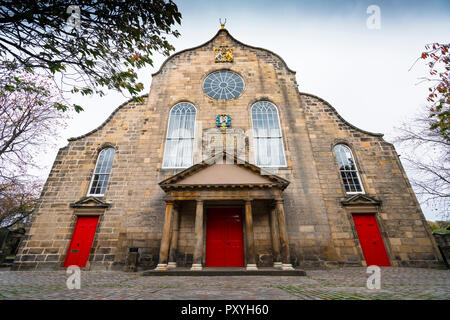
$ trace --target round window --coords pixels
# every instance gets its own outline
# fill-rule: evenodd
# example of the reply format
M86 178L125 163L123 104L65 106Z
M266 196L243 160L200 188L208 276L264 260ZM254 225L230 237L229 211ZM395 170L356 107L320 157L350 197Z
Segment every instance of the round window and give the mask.
M241 76L233 72L223 70L214 72L208 75L204 81L203 85L203 89L206 94L213 98L222 100L235 98L240 95L244 88L244 82Z

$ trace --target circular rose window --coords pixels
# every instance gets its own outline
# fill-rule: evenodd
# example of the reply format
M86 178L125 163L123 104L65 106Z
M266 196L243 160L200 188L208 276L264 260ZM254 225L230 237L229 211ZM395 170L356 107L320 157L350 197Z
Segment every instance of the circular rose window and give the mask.
M233 72L229 71L217 71L208 75L204 81L203 86L203 91L209 96L216 99L222 99L222 100L235 98L240 95L244 88L244 82L241 76Z

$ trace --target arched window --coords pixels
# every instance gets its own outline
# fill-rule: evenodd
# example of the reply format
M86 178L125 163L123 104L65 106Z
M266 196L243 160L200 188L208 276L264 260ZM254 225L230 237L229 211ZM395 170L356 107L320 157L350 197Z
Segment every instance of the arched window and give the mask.
M196 109L192 103L182 102L175 105L170 112L169 121L166 139L163 163L163 168L185 168L191 166L193 162L194 133L194 129L196 114Z
M354 158L350 149L348 146L341 144L334 146L334 152L336 156L338 163L342 179L345 189L347 193L364 193L364 191Z
M104 148L99 154L96 165L94 173L90 185L88 195L103 196L105 192L109 178L114 157L115 152L115 148Z
M286 165L282 136L277 108L271 102L265 101L259 101L254 104L251 109L254 141L255 149L255 161L257 166L268 167L281 167Z

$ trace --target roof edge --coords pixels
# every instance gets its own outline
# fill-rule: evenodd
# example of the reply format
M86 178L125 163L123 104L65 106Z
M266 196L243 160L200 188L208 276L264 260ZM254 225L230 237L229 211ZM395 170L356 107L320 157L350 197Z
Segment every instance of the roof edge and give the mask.
M298 91L300 95L310 96L319 100L325 104L336 114L339 119L352 128L366 134L373 136L379 137L383 137L385 135L381 133L375 133L364 130L352 124L343 118L338 112L330 103L325 100L324 99L312 94Z
M106 120L97 127L90 131L85 134L81 135L82 136L72 137L67 139L69 142L81 139L94 133L106 125L119 110L131 102L133 102L134 98L130 98L130 99L126 101L117 107L110 115ZM149 96L149 94L145 94L138 97L139 98L145 98Z

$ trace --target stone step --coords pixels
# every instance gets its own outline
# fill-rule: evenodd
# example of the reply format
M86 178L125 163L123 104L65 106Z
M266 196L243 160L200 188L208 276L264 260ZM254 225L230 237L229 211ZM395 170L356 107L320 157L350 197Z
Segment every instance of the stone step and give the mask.
M216 269L212 269L207 268L197 271L193 271L189 269L181 269L159 270L148 270L143 272L141 276L306 276L306 271L297 269L293 270L266 269L252 270L244 270L246 269L239 270L233 269L228 271L226 268Z

